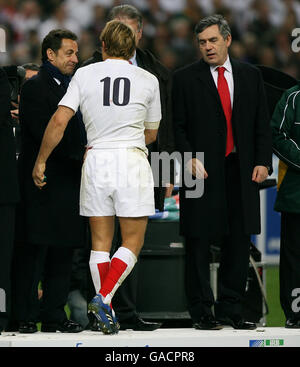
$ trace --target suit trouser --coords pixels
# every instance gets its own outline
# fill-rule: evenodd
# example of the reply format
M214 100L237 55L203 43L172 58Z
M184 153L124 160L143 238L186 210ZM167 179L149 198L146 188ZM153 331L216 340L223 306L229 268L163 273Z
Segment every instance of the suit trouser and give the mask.
M199 321L201 316L212 314L212 307L215 303L214 309L216 317L221 317L242 318L242 303L245 292L249 264L250 246L250 235L246 235L243 230L244 226L241 195L239 162L236 154L232 154L226 158L225 166L226 184L227 212L229 233L222 238L220 265L218 271L218 283L217 300L216 305L210 283L210 260L211 256L210 247L212 244L208 234L205 234L205 229L201 238L192 238L186 237L186 262L185 279L188 308L194 322Z
M13 248L14 233L15 213L15 205L4 205L0 204L0 331L6 327L7 325L11 307L11 263Z
M58 323L67 318L64 308L67 302L68 295L70 288L73 249L69 247L40 245L24 244L16 247L14 257L13 273L14 283L14 318L19 321L38 321L50 323ZM43 296L41 302L38 301L38 283L42 281Z
M295 319L300 320L300 214L296 213L281 212L281 233L280 256L280 298L281 306L287 319Z

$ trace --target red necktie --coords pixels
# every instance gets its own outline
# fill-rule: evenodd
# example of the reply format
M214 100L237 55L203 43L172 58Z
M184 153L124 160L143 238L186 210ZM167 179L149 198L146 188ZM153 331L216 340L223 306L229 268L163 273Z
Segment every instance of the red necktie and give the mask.
M218 86L218 90L222 105L227 124L227 135L226 148L226 152L225 156L228 156L232 151L234 147L234 143L232 130L232 126L231 122L232 112L230 96L228 85L225 77L224 76L225 67L219 67L218 70L218 80L217 82Z

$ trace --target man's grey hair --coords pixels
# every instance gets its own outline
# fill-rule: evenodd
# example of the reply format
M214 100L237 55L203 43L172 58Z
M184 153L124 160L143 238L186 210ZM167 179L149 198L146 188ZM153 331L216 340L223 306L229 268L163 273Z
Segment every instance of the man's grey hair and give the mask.
M202 32L207 28L214 25L217 25L222 36L224 40L227 39L228 35L231 35L231 30L226 20L223 16L218 14L213 14L215 15L208 16L200 20L195 27L195 31L196 35L197 35Z
M138 29L141 30L143 25L143 18L141 13L138 9L131 5L121 5L113 7L108 16L109 20L111 20L123 18L127 18L132 20L136 20L138 24Z

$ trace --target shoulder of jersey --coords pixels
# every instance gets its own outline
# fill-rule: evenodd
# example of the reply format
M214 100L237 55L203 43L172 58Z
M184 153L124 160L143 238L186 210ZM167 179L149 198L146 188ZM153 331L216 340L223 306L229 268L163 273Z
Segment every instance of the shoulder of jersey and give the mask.
M138 66L135 66L139 71L141 73L146 77L153 80L157 80L158 81L157 77L152 73Z
M102 62L98 62L90 64L89 64L85 66L83 66L77 69L76 72L77 76L84 75L94 69L98 67L97 66L98 64L102 64Z

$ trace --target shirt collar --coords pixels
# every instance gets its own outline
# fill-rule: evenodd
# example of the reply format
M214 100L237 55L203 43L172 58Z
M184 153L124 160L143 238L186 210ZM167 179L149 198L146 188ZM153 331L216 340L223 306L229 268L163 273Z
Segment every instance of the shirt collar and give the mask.
M216 72L217 72L217 69L221 66L223 66L226 70L227 71L231 73L232 73L232 66L229 58L227 55L227 58L223 65L211 66L210 67L211 71Z
M134 57L130 58L130 60L133 65L137 65L136 56L136 51L135 51L133 56Z

